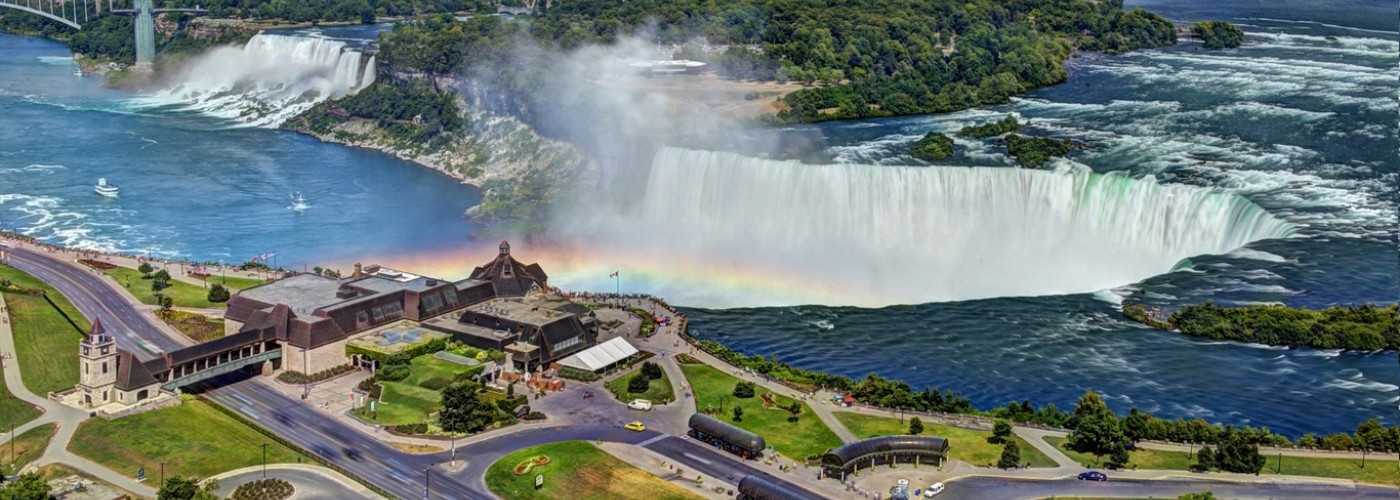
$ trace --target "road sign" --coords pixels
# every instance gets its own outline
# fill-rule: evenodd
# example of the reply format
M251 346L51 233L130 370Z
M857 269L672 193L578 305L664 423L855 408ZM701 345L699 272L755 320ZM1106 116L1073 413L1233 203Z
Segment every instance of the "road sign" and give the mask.
M138 468L137 476L137 480L140 481L144 481L145 477L144 467L139 467L141 468Z
M535 488L540 490L543 486L544 482L544 478L543 474L537 474L535 481Z
M370 404L370 408L372 412L376 411L376 401L371 399Z

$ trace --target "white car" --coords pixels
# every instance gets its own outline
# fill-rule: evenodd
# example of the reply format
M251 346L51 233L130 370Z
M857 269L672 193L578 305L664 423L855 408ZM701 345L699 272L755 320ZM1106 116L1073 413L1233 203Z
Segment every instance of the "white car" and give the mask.
M650 411L653 405L651 401L643 399L634 399L628 403L628 407L633 410Z
M932 498L944 491L945 487L943 483L939 482L931 485L924 491L924 498Z

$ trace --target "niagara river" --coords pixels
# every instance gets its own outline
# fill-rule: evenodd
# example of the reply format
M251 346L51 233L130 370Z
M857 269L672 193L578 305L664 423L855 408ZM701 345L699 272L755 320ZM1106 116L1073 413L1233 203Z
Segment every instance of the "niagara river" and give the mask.
M554 285L567 289L613 290L608 274L622 260L623 291L655 293L684 308L694 335L807 368L860 377L869 373L962 392L981 408L1025 399L1068 407L1087 390L1097 390L1120 413L1133 405L1162 417L1265 426L1288 435L1349 430L1368 417L1395 424L1400 385L1395 353L1283 348L1204 340L1148 329L1120 317L1124 299L1170 308L1209 300L1222 305L1273 303L1319 308L1336 304L1393 303L1400 294L1396 233L1397 131L1400 43L1392 18L1365 10L1321 18L1300 5L1231 8L1194 2L1150 7L1180 21L1228 17L1246 30L1246 44L1238 49L1204 52L1198 42L1116 56L1089 54L1070 60L1068 83L1031 92L1003 106L939 115L753 129L718 139L678 141L652 155L635 216L597 234L628 238L628 248L566 268L542 258ZM359 262L431 264L426 271L462 277L478 262L460 260L474 233L463 212L480 201L480 192L426 168L380 153L326 143L272 126L319 100L347 95L372 81L374 61L354 50L374 27L259 35L245 47L220 48L169 88L141 96L102 88L98 79L78 77L68 49L41 39L0 35L0 225L53 244L171 258L236 262L274 253L285 268ZM955 157L933 166L907 156L907 147L928 131L952 132L1012 113L1029 122L1028 133L1080 140L1086 148L1044 171L1016 169L993 142L957 138ZM95 196L91 186L101 176L122 186L117 200ZM292 211L287 197L302 192L311 207Z

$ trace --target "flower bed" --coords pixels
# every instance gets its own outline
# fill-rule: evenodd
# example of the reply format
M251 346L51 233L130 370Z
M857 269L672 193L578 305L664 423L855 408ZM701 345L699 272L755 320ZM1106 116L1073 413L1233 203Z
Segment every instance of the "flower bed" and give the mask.
M80 259L79 262L87 266L100 271L104 271L120 267L114 264L106 262L87 259Z
M551 462L548 456L540 455L538 456L532 457L516 465L514 469L514 475L524 475L530 473L534 468L544 466Z

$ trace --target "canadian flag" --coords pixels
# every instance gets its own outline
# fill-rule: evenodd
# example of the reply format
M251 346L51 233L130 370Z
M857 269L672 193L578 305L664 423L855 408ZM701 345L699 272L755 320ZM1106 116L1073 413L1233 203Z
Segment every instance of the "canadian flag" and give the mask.
M616 278L619 276L619 272L615 271L608 276L611 278Z

